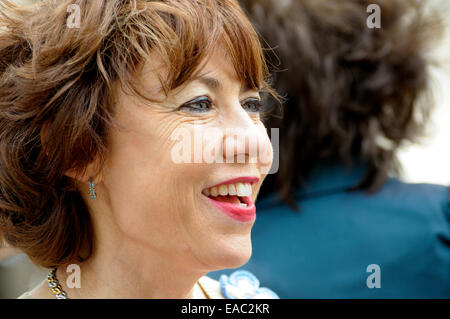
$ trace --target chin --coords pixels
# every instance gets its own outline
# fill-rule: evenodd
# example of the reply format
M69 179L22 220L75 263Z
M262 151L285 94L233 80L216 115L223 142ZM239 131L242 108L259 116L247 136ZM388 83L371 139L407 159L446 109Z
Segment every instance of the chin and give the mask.
M245 242L239 241L239 244L234 245L230 241L226 246L222 245L221 247L216 247L213 254L209 257L212 258L210 265L215 265L216 270L227 268L236 268L240 267L248 262L252 254L252 249L251 240L249 239Z
M237 268L242 266L246 264L249 260L251 256L252 252L251 247L247 252L239 254L240 255L234 254L235 255L229 257L227 264L224 264L223 268Z

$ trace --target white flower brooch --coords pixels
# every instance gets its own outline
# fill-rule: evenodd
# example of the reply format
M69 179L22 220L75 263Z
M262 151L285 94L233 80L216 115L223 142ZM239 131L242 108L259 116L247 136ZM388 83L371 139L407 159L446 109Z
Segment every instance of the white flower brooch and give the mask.
M221 292L225 298L230 299L279 299L279 297L276 293L269 289L264 287L260 287L260 283L258 279L251 273L247 271L243 270L239 270L234 272L229 276L225 275L221 275L219 280L221 289Z

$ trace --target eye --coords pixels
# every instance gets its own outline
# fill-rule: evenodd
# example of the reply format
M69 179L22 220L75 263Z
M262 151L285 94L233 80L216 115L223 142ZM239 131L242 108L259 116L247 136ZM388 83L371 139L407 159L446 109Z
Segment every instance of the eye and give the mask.
M251 98L246 100L245 100L242 106L243 106L243 108L249 112L256 113L260 112L261 108L262 108L262 104L260 100L256 98Z
M212 105L212 101L207 97L202 96L186 103L179 107L180 110L183 110L192 113L202 113L207 112L211 109Z

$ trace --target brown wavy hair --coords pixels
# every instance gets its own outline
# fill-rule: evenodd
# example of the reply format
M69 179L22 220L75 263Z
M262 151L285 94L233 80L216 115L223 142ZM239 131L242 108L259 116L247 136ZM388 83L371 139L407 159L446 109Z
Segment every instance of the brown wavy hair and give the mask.
M273 86L286 100L282 118L274 116L269 119L265 126L280 128L280 167L277 175L268 177L261 190L262 195L275 191L292 207L297 207L292 197L295 188L304 186L309 174L319 163L332 161L350 165L356 161L365 163L368 168L367 174L354 189L363 189L371 193L383 184L389 171L399 171L400 167L396 158L396 151L405 142L418 140L432 106L432 98L428 90L430 83L429 67L431 63L430 50L442 34L442 18L433 7L425 8L424 1L406 0L399 1L383 0L291 0L287 1L267 0L248 0L242 2L250 18L266 44L273 49L266 52L273 74ZM369 28L366 23L369 14L366 10L370 4L378 4L381 10L381 28Z
M90 162L98 163L99 174L108 153L108 131L114 124L114 85L118 83L144 100L152 100L133 80L145 62L155 54L161 58L169 71L167 76L160 76L162 87L166 92L181 85L193 77L214 47L221 43L230 57L239 78L251 88L272 91L266 82L267 70L258 36L237 2L233 0L159 1L129 0L92 0L42 1L30 6L17 6L5 0L0 3L0 233L7 242L25 252L36 264L46 267L58 266L89 257L93 246L93 230L88 209L78 190L76 180L65 175L66 171L84 172ZM68 5L79 5L81 16L79 28L69 28L66 23L71 13L67 11Z

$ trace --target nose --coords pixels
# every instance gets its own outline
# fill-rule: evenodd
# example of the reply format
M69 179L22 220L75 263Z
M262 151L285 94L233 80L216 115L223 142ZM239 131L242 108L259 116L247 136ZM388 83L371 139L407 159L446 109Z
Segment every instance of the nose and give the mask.
M260 144L260 134L254 121L249 115L239 104L239 108L234 110L228 114L223 137L223 157L226 163L257 163Z

